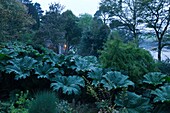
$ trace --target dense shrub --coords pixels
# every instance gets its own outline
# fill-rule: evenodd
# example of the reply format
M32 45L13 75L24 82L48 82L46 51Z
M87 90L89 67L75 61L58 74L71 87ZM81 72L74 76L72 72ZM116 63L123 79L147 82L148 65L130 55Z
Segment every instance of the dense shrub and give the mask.
M165 74L170 75L170 59L167 59L167 60L160 62L159 67L160 71Z
M126 44L121 41L117 39L113 40L108 40L105 45L103 50L100 51L101 55L100 56L100 60L104 68L111 68L114 70L121 71L125 71L126 74L128 74L131 80L136 81L140 78L145 74L152 71L155 71L156 65L155 67L155 63L150 53L147 51L143 49L139 48L132 44Z

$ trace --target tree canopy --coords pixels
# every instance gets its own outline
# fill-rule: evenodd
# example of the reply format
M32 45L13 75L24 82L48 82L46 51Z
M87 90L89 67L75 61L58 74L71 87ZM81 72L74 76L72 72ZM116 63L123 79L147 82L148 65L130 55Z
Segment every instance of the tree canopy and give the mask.
M1 41L10 40L16 40L19 36L22 33L28 30L27 28L30 28L35 22L32 18L32 17L27 14L27 10L25 6L19 2L15 0L1 0L0 3L0 22L1 24L0 29L0 33Z
M163 47L167 45L166 40L168 36L167 36L167 32L169 28L170 22L170 1L168 0L146 0L148 1L144 1L142 6L144 10L143 11L142 17L144 22L146 23L148 28L152 28L154 31L154 33L158 41L158 60L161 60L161 52Z
M79 46L79 54L84 56L88 55L92 55L96 56L100 55L98 54L98 50L101 50L103 46L103 44L106 40L107 39L110 32L110 30L108 26L104 23L103 22L101 19L94 18L90 15L88 14L84 14L79 17L80 21L79 19L79 25L82 30L82 34Z
M132 32L134 41L138 46L138 41L139 41L138 37L139 31L138 24L139 26L141 18L141 13L142 9L140 7L140 0L101 0L100 4L99 11L100 12L105 16L103 17L108 17L109 20L113 22L111 23L117 23L116 26L116 27L121 26L121 27L126 26L125 29L127 29L128 27L129 32ZM104 20L106 20L105 18Z
M158 42L158 60L161 60L161 52L163 47L169 45L170 45L169 42L167 45L166 41L168 40L166 40L168 36L166 35L169 28L170 20L170 4L169 0L101 0L99 9L98 13L95 14L104 17L104 21L108 20L112 23L110 23L110 27L114 30L116 28L119 32L122 28L127 30L128 28L130 35L132 32L134 41L138 46L139 42L139 35L150 33L150 34L154 34ZM151 28L153 29L149 31L149 30L145 28Z

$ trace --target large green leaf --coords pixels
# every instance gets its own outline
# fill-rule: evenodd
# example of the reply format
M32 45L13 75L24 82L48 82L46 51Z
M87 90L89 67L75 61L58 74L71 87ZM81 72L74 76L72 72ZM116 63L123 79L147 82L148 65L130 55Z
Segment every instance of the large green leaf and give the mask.
M67 69L70 69L75 70L77 68L75 64L75 59L77 59L81 56L77 55L69 55L64 57L64 61L61 63L65 66L63 67L67 67ZM61 59L63 57L62 55Z
M119 72L115 71L114 72L110 71L106 73L103 77L104 79L100 82L103 83L104 87L108 88L108 90L115 89L123 87L128 87L129 85L133 85L135 84L131 81L127 79L130 77L124 75Z
M114 102L115 102L116 106L121 107L123 109L125 109L123 110L128 112L126 113L142 113L144 112L149 113L150 108L151 110L151 105L149 103L149 99L145 98L143 98L143 97L132 92L122 92L120 93L118 94L120 95L117 95Z
M144 78L143 82L146 83L151 84L155 86L160 84L164 84L162 83L165 81L165 77L168 76L159 72L152 72L150 73L149 73L145 75L144 74Z
M90 78L94 81L92 81L92 85L96 86L101 83L103 76L103 69L101 68L95 68L90 72L88 74L88 78Z
M80 56L76 58L75 61L76 67L76 71L79 71L77 72L81 71L86 72L84 71L89 71L93 70L96 66L97 64L95 58L96 57L80 57ZM93 58L94 60L95 61L92 60Z
M5 54L12 58L20 57L19 58L26 56L34 56L35 59L37 56L41 56L42 55L38 52L40 51L35 50L32 46L17 42L13 42L15 43L8 43L4 45L4 47L0 50L0 54L1 53Z
M53 83L51 83L51 87L53 87L54 92L55 90L58 91L59 89L63 89L62 90L64 94L68 94L69 95L74 93L75 94L79 94L81 91L80 85L82 87L86 86L85 85L84 79L78 76L67 76L69 77L63 76L60 76L56 77L53 81Z
M169 85L167 86L163 86L159 88L154 91L153 91L150 93L157 96L154 98L154 102L170 102L170 86Z
M85 56L84 59L91 63L92 64L93 64L97 65L98 63L97 57L93 56Z
M36 67L35 70L35 74L38 74L38 78L48 78L49 80L50 76L49 75L57 73L59 70L59 69L54 67L50 64L46 62L43 63L43 64Z
M4 49L0 50L0 53L5 54L11 57L12 58L16 57L18 54L14 49L10 48L2 48Z
M35 64L37 61L30 57L26 56L23 58L17 58L10 60L9 61L10 65L8 65L4 68L6 68L6 72L9 73L15 72L14 73L16 74L15 79L17 80L23 78L25 79L27 76L30 76L30 72L33 68L34 69Z
M52 54L48 54L44 56L44 58L46 61L47 62L53 63L52 64L52 66L58 65L61 66L61 62L63 61L60 56L62 56L54 53L50 53Z

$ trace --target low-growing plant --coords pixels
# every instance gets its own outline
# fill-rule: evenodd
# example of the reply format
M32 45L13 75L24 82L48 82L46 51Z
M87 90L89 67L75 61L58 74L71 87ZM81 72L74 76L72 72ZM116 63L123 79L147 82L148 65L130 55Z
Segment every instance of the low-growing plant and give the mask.
M92 80L92 86L93 84L96 88L98 84L99 85L100 85L102 80L103 80L103 74L104 76L103 69L101 68L96 68L98 67L94 68L91 72L88 73L88 78L91 78Z
M95 103L99 111L99 113L105 113L106 112L110 113L115 109L111 109L114 108L111 103L110 100L103 100L99 102L97 102Z
M72 109L70 105L67 101L63 100L61 101L56 103L56 107L57 111L56 113L73 113L74 109L73 111L73 107Z
M44 92L40 92L36 94L35 98L31 103L30 107L28 111L28 113L57 113L56 104L57 99L54 93L49 91L42 91Z
M73 110L73 112L71 113L87 113L85 112L92 113L96 113L97 111L97 109L95 105L93 104L89 104L91 103L85 104L86 103L82 104L80 102L74 103L76 102L72 102L71 104L70 102L70 106Z
M149 113L151 112L151 107L152 109L150 102L149 104L150 100L151 99L145 98L140 95L135 94L134 92L123 91L121 92L117 95L116 96L115 101L114 101L116 105L117 109L119 109L121 111L127 111L124 113L140 113L144 112Z
M111 113L116 113L120 111L118 110L116 110L115 107L114 103L115 95L124 89L128 89L129 86L134 86L134 83L130 80L129 80L128 76L124 75L120 72L116 71L110 71L110 70L107 72L102 71L100 68L98 68L93 71L88 73L88 77L92 79L91 86L89 81L87 82L88 84L87 90L89 94L93 96L97 101L96 104L98 108L99 112L100 113L106 113L104 112ZM122 108L121 112L123 110Z
M49 79L53 77L49 75L53 75L56 74L59 70L60 69L56 68L50 64L46 62L42 62L44 63L38 65L35 69L35 74L39 75L36 77L39 78L44 78Z
M28 109L30 105L31 100L29 99L28 98L29 91L25 92L25 94L22 90L20 93L21 94L16 94L16 101L12 102L11 106L9 108L9 113L28 113Z
M92 71L93 69L94 68L99 65L96 57L92 56L87 56L83 57L79 56L76 58L75 59L76 71L79 72L80 71L84 72L88 71Z
M96 113L97 111L97 110L93 104L82 104L79 102L75 102L74 98L72 101L73 102L67 103L69 102L65 100L61 100L57 102L56 101L57 112L55 113L87 113L85 112L92 113Z
M67 76L69 77L63 76L59 76L57 77L52 80L53 82L51 83L51 87L52 87L54 91L59 91L61 89L64 94L69 94L67 95L76 94L80 94L81 90L81 87L85 87L85 83L83 78L78 76Z
M8 102L4 102L0 101L0 112L3 113L7 113L11 104L11 103L7 101Z
M109 91L113 89L121 88L131 86L135 85L134 84L133 82L129 80L129 77L122 74L122 73L115 71L114 72L110 71L108 72L103 76L103 80L101 82L105 88L107 88Z
M31 45L27 45L23 43L17 42L12 42L14 43L10 42L8 43L3 44L3 48L0 49L0 53L2 53L6 55L7 55L12 58L17 58L15 57L20 58L25 56L34 57L38 56L41 54L37 51L39 50L34 49Z
M153 101L156 103L157 102L162 102L162 103L166 102L170 102L170 87L168 84L167 86L163 86L157 89L152 91L151 94L155 95L156 96Z
M154 90L153 89L151 93L154 97L153 101L155 108L153 109L153 113L169 113L170 111L169 104L170 106L170 86L169 85L166 85L162 86Z
M150 72L152 73L148 73L144 75L144 78L143 83L149 84L154 86L161 85L165 82L166 79L165 78L167 75L164 74L159 72Z
M5 67L6 69L6 73L15 73L16 76L15 77L16 80L20 79L24 79L31 75L31 71L32 71L35 65L35 64L37 61L33 58L26 56L23 58L17 58L10 60L9 61L10 64Z

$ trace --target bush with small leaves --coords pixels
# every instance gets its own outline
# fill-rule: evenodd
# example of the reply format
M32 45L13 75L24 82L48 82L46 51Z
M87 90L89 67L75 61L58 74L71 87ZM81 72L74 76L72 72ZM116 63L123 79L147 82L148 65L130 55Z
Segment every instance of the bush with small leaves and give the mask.
M101 54L99 58L104 68L111 68L114 70L118 71L122 71L126 73L133 82L139 83L140 79L142 79L143 75L149 72L157 71L156 70L155 62L153 59L150 53L147 51L143 49L139 48L132 44L126 44L121 41L117 39L118 40L108 40L105 45L103 50L100 51Z
M10 113L28 113L28 108L31 102L31 101L32 100L28 99L29 91L25 92L21 91L21 93L15 95L16 97L16 101L11 103L11 104L8 111Z

